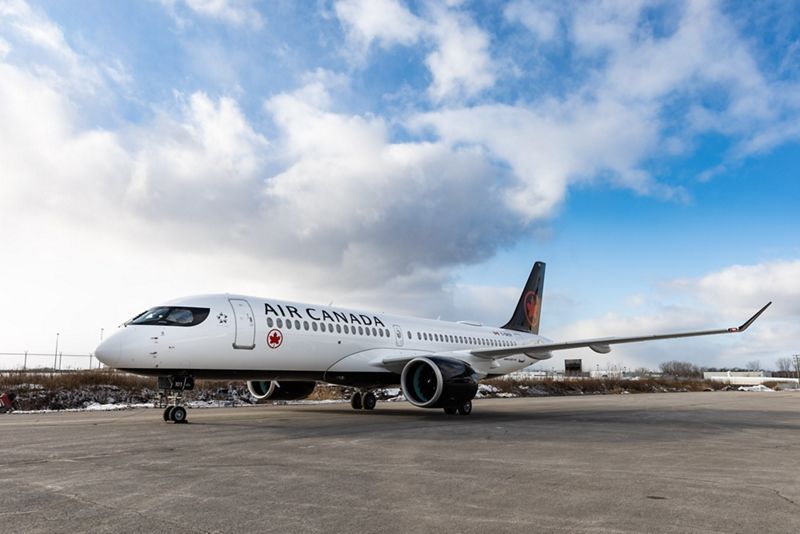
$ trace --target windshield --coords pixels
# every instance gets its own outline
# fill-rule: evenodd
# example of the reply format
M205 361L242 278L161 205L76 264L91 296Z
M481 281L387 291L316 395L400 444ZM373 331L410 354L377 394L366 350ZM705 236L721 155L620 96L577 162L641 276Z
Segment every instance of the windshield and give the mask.
M211 311L207 308L183 307L155 307L135 317L126 324L147 325L193 326L199 324L205 320Z

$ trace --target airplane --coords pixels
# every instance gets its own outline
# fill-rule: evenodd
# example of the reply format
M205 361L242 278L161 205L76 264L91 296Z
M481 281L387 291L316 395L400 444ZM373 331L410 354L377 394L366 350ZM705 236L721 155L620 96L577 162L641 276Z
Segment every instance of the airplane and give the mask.
M559 342L539 336L545 269L545 263L536 261L510 320L499 328L468 321L451 322L360 311L350 309L230 294L216 294L186 297L153 307L126 322L117 332L100 343L94 354L105 365L130 373L158 377L158 387L170 401L162 416L166 422L185 423L188 415L181 401L184 392L193 389L195 379L230 379L247 381L248 390L256 399L295 400L309 396L318 382L354 387L351 408L371 410L376 406L375 388L399 385L407 401L420 408L442 408L446 414L470 415L479 380L509 374L551 357L554 351L585 347L606 355L615 344L743 332L771 305L771 301L740 326L720 329L627 337L612 337Z

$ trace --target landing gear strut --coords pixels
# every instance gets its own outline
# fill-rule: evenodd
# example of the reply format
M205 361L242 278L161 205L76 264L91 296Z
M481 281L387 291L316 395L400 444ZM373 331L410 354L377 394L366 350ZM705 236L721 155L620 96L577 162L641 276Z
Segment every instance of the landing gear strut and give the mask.
M356 410L362 409L369 410L373 410L376 406L377 400L375 394L370 391L362 394L359 390L353 393L351 400L351 407Z
M194 389L194 379L190 376L184 376L180 377L158 377L159 399L159 405L166 404L166 407L163 413L163 418L165 422L171 421L175 423L187 423L187 410L181 403L185 392Z

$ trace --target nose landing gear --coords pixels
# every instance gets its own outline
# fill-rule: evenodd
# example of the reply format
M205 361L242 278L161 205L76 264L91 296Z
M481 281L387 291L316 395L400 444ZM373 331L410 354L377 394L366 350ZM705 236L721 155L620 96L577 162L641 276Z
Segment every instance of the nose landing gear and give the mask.
M180 405L185 391L191 391L194 387L194 379L190 376L183 376L179 377L158 377L159 399L159 405L167 405L162 415L165 422L171 421L175 423L187 423L187 411L185 407Z

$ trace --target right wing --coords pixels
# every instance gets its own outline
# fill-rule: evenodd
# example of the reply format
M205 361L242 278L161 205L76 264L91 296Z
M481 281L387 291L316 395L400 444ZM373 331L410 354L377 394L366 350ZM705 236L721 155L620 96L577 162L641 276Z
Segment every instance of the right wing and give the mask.
M745 331L773 302L769 302L744 323L740 326L720 329L639 336L599 338L575 341L534 344L511 347L472 350L471 354L479 358L492 360L516 354L523 353L537 359L544 359L548 357L544 355L552 351L588 347L597 352L603 354L610 352L610 345L667 339L702 336L720 334L737 333Z

